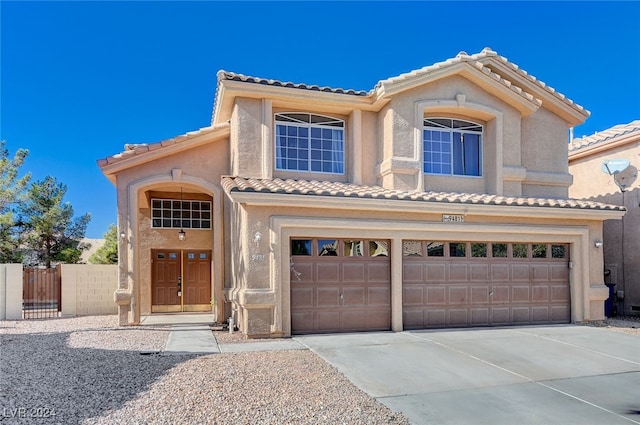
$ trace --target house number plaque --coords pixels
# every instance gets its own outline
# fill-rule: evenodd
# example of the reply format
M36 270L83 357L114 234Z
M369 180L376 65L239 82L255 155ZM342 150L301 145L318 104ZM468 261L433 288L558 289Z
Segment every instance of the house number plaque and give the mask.
M451 215L443 214L442 217L442 222L449 223L463 223L464 221L464 215Z

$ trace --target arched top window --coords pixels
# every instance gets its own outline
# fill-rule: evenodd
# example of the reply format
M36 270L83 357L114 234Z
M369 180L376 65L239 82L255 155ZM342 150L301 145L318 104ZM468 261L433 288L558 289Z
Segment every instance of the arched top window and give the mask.
M424 158L423 165L425 173L443 175L466 176L482 177L482 146L483 126L473 122L450 118L436 118L430 117L423 120L423 148Z
M283 170L316 173L344 174L344 121L336 118L315 114L294 112L296 113L275 113L275 166L277 170Z

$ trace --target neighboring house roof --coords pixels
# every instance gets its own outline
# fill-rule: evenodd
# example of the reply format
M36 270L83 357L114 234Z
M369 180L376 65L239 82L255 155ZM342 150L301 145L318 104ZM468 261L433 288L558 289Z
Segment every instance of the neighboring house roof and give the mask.
M568 148L570 156L580 153L584 151L599 148L608 148L620 141L624 141L636 136L640 136L640 120L635 120L627 124L619 124L603 131L597 132L591 135L573 139L569 144Z
M423 202L430 202L450 204L467 204L527 207L535 207L611 211L626 211L625 207L617 205L611 205L598 202L574 199L562 199L519 197L512 197L484 194L441 192L427 192L392 190L376 186L362 186L348 183L284 179L260 179L225 176L222 180L222 187L228 195L235 192L300 195L315 197L353 198Z

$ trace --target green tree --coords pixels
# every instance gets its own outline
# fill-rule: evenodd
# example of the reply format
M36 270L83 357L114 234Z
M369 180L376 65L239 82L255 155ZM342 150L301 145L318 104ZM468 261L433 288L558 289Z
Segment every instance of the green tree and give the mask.
M84 237L90 217L88 213L74 219L74 211L70 203L62 201L67 191L67 185L58 182L54 177L48 176L43 180L33 183L26 192L25 200L19 205L20 220L22 228L24 257L26 265L43 265L50 268L53 263L76 263L80 260L82 252L90 246L80 242Z
M0 142L0 263L8 263L21 262L22 258L18 249L20 242L19 234L14 212L14 208L16 204L21 198L30 179L30 173L18 178L19 170L28 154L28 150L24 149L19 149L11 159L4 140Z
M89 257L89 262L93 264L118 264L118 246L117 227L115 224L111 224L104 235L105 243Z

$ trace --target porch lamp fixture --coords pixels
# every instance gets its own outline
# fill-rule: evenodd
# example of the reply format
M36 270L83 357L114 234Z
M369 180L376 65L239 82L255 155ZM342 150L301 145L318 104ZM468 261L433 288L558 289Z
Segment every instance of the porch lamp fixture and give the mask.
M181 228L178 233L178 238L181 242L182 241L186 240L186 234L184 230L182 229L182 225ZM181 210L182 208L183 194L182 187L181 188ZM181 225L182 223L182 218L181 220Z
M603 243L601 240L595 240L594 244L595 248L599 249L600 248L602 247Z

